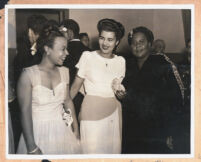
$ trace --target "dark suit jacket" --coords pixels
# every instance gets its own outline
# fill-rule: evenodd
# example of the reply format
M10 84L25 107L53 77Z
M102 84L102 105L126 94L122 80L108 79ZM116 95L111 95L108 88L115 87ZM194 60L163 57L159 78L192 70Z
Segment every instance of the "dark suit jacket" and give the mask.
M42 58L41 54L37 53L34 55L31 54L31 45L28 37L26 33L24 33L21 37L17 38L17 54L14 61L15 80L17 82L18 79L23 68L27 67L40 63L40 62Z

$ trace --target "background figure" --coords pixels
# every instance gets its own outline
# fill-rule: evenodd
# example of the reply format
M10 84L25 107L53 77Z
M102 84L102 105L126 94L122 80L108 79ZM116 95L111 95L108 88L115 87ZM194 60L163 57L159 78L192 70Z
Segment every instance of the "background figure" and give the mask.
M63 65L69 68L70 76L70 86L75 78L77 70L77 69L75 66L78 62L81 56L84 51L90 51L90 49L83 44L79 39L79 33L80 29L78 24L75 20L71 19L67 19L60 23L60 29L69 41L68 44L68 50L69 54L66 58ZM81 87L80 91L73 100L75 107L76 114L77 118L80 111L81 104L83 100L84 91L84 87Z
M8 139L9 147L8 145L9 149L8 153L10 154L14 154L15 152L15 145L13 133L12 121L11 120L10 111L8 111Z
M111 154L115 153L117 154L121 153L121 138L122 120L121 105L115 97L115 93L112 88L113 80L117 79L120 83L124 77L125 73L125 61L123 57L115 55L114 50L118 45L120 41L124 34L124 27L118 22L112 19L103 19L98 22L97 26L99 33L99 42L100 50L90 52L88 51L83 53L76 67L78 67L78 72L74 82L71 88L71 97L74 98L77 93L84 82L86 90L86 94L83 101L81 110L80 115L80 129L82 149L83 153L88 154Z
M190 65L191 63L191 40L189 40L188 39L187 44L185 48L182 52L184 57L183 56L183 61L179 64L184 65Z
M182 141L182 145L180 145L180 149L184 150L186 152L190 152L190 126L191 104L191 41L189 40L188 39L186 48L184 52L184 59L182 63L178 65L178 69L180 73L184 86L184 107L181 112L182 113L181 117L182 117L184 122L182 126L181 124L182 132L182 139L181 137L177 137Z
M11 74L9 72L8 81L8 115L9 137L9 149L11 149L9 153L15 153L18 144L22 129L21 127L20 118L20 112L18 102L16 95L15 87L15 83ZM11 71L14 71L10 69L8 69ZM11 147L10 145L11 143Z
M157 54L158 53L165 53L165 50L166 46L165 41L161 39L158 39L154 41L152 47L153 53Z
M10 108L8 105L8 111L7 109L8 113L8 138L9 136L8 140L9 146L8 145L9 149L8 153L10 154L14 154L15 152L15 142L14 138L13 129L11 117L10 112ZM12 103L15 99L16 97L14 91L14 90L11 85L10 80L8 80L8 104ZM15 109L15 107L12 107L12 109Z
M27 32L26 30L24 35L23 33L21 37L17 39L17 55L14 62L14 70L16 84L17 82L17 81L23 68L31 66L35 64L39 63L42 57L37 54L35 48L36 42L47 20L44 16L40 15L33 15L27 18L27 28L28 26Z
M80 33L79 36L80 41L87 47L89 48L89 37L87 33Z
M187 48L188 60L190 64L191 62L191 40L188 40L187 44Z
M21 113L21 117L23 132L18 147L17 154L71 154L80 153L80 147L77 138L79 137L77 121L75 115L74 106L69 94L69 73L68 69L62 66L63 62L68 54L67 47L67 40L59 30L57 27L49 25L42 32L37 41L37 52L43 56L40 63L24 69L20 77L18 84L17 93L19 101ZM71 111L71 115L73 119L72 128L71 127L71 123L63 120L64 116L62 116L64 111Z
M165 58L163 55L151 55L151 48L154 37L152 31L151 31L145 27L136 27L128 35L128 42L131 48L133 54L127 61L127 72L123 83L127 91L126 97L122 100L123 108L123 153L175 153L181 151L176 148L182 143L178 143L177 133L180 129L181 124L180 111L182 108L182 99L181 90L176 78L180 76L175 77L172 66Z

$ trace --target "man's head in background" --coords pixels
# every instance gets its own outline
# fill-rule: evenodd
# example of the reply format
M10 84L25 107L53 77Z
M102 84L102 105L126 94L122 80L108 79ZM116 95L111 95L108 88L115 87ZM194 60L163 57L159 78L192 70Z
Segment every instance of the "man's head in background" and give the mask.
M46 24L47 20L44 16L40 15L30 15L32 16L28 17L27 22L28 30L28 34L31 45L33 45L36 41L38 38L40 34L43 29L44 25Z
M158 53L165 53L165 50L166 46L164 40L160 39L158 39L154 41L153 44L152 49L153 47L153 52Z
M60 25L60 31L62 31L64 35L68 40L77 39L79 38L79 35L80 29L78 24L75 20L71 19L67 19L63 21L62 21Z

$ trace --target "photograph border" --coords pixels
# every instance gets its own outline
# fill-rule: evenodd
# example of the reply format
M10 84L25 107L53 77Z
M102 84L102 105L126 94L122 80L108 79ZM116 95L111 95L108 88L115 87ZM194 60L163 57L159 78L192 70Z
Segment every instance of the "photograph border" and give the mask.
M195 38L194 34L195 22L195 8L194 4L185 4L181 5L173 4L169 5L163 4L158 5L152 4L148 5L142 4L89 4L63 4L55 5L45 4L35 5L37 4L29 5L16 5L10 4L5 6L5 107L6 123L5 121L6 133L6 158L11 159L75 159L108 158L122 159L127 158L141 158L145 159L152 158L194 158L195 152L194 148L195 148L195 120L195 115L194 117L195 110L194 105L195 107L194 98L194 89L195 85L194 80L195 73L194 66L194 56L195 52L194 47L195 47L194 42ZM191 48L192 52L191 67L191 120L191 138L190 142L191 148L191 153L186 155L187 154L162 154L164 155L158 154L131 154L133 155L127 154L102 154L85 155L87 154L81 155L26 155L8 154L8 96L8 42L8 10L11 9L25 9L23 8L30 9L38 9L42 8L49 9L191 9L191 41L192 43Z

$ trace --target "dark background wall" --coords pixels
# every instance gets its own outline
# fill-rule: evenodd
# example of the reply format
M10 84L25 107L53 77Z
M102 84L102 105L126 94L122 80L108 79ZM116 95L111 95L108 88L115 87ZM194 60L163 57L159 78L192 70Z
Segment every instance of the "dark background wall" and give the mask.
M59 23L64 19L68 18L69 16L69 10L57 9L16 9L16 31L17 37L18 37L27 30L27 18L32 15L35 14L40 14L44 16L48 19L51 19L57 21Z

